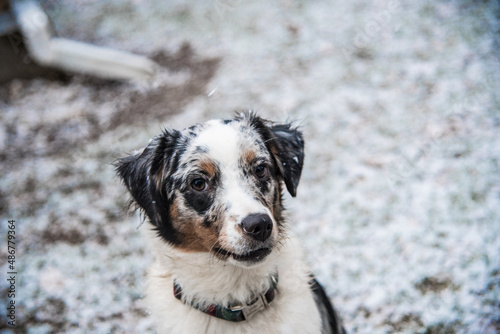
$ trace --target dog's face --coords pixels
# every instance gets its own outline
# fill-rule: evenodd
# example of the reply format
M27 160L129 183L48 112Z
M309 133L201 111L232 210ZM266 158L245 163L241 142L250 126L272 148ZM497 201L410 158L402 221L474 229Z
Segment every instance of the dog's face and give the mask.
M301 133L289 124L274 124L262 119L250 112L230 120L212 121L180 131L167 129L160 135L154 138L142 152L119 160L116 169L136 202L144 211L162 238L181 252L209 252L221 259L240 266L247 267L260 263L273 251L283 235L282 198L282 185L283 181L291 195L295 196L302 168L304 155L304 145Z

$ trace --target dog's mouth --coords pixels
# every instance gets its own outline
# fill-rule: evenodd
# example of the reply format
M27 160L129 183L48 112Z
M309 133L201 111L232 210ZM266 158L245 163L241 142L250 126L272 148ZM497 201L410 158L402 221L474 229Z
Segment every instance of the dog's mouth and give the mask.
M214 250L216 254L221 255L226 258L231 257L235 260L243 262L258 262L262 260L266 257L272 252L271 248L262 248L249 252L241 254L232 253L232 252L225 250L221 248L217 248Z

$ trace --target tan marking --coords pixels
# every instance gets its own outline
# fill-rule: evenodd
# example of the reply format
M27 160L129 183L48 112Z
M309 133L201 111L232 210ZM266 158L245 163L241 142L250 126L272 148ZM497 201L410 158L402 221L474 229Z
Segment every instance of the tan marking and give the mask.
M211 226L207 228L202 225L203 223L204 217L197 217L190 212L186 214L180 213L181 209L178 203L179 199L177 197L170 207L170 213L174 229L179 233L180 245L176 246L179 250L187 252L210 252L218 240L219 236L218 237L217 227L220 222L213 222ZM219 216L222 222L224 218L223 216Z
M204 171L211 177L215 176L215 175L217 171L217 167L212 161L208 160L203 160L199 163L199 167Z
M243 157L244 161L248 163L248 164L252 163L255 159L256 157L256 153L252 150L247 150L243 153Z
M181 233L182 239L181 246L180 244L178 248L186 252L210 252L211 248L218 242L218 236L216 232L214 227L206 228L201 226L202 222L200 218L200 221L193 220L185 223Z
M177 221L178 217L178 208L177 201L174 201L170 206L170 217L173 222Z

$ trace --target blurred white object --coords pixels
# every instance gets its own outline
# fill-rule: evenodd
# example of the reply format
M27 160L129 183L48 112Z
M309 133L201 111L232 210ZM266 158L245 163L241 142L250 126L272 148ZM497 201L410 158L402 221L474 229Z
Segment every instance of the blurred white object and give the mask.
M49 19L38 2L34 0L16 0L11 3L13 13L18 26L25 39L25 43L31 58L40 65L56 67L66 70L81 72L111 79L147 79L153 75L157 66L154 62L145 57L107 48L57 37L53 35Z

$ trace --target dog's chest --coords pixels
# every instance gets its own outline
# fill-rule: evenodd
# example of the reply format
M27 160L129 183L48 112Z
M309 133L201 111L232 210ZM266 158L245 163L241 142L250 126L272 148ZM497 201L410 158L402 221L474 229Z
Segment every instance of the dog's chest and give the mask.
M256 333L260 334L271 333L321 333L321 321L308 282L309 278L308 273L298 254L293 254L299 249L287 244L276 258L271 259L273 263L269 265L278 269L279 277L278 291L275 298L268 308L254 315L251 319L240 322L231 322L210 316L191 306L183 303L174 297L172 290L173 276L179 275L177 267L172 271L163 264L157 261L151 269L147 289L147 300L158 327L158 333L215 333ZM213 280L204 277L195 283L200 290L207 291L207 299L211 299L218 294L226 294L230 292L219 287L214 288ZM222 280L220 271L216 280Z

